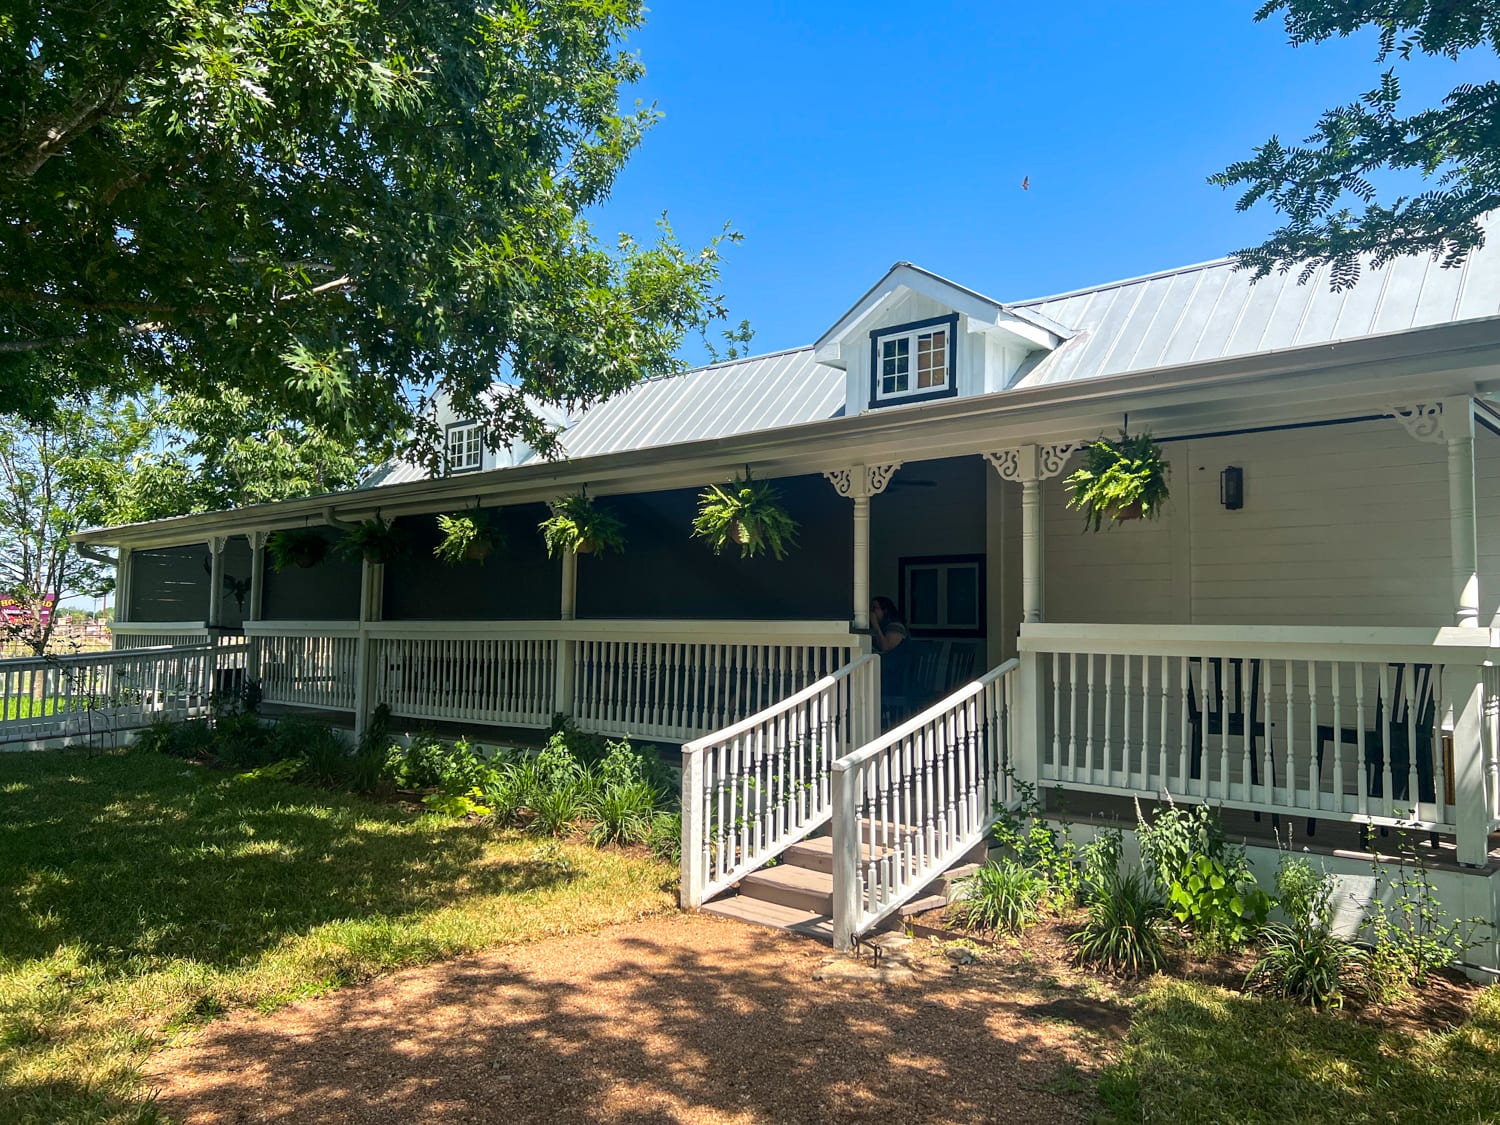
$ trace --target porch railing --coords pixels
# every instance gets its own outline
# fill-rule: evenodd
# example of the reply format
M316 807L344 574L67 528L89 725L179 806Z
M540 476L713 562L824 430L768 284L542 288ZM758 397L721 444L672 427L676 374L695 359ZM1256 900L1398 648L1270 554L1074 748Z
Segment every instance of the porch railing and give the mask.
M130 622L112 622L110 628L111 646L115 650L206 644L211 634L202 621L171 622Z
M1494 680L1491 632L1477 629L1344 629L1251 627L1027 625L1021 634L1022 659L1036 661L1034 692L1037 779L1075 789L1129 795L1164 795L1264 812L1374 824L1398 825L1458 835L1463 862L1483 862L1486 833L1497 823L1494 702L1486 708L1483 693Z
M357 677L356 647L360 628L355 623L330 621L315 622L247 622L243 629L253 648L255 670L252 674L258 681L263 703L339 711L353 711L356 705Z
M698 906L826 823L833 810L831 785L834 762L872 737L879 723L879 658L867 653L765 709L683 747L682 798L683 822L681 899L685 908Z
M465 628L459 635L435 636L432 625L415 626L405 623L382 623L369 626L372 704L386 704L394 715L406 718L461 722L465 721L523 727L547 727L557 710L555 696L559 638L545 635L545 625L489 624Z
M91 735L108 735L145 726L158 719L183 719L209 714L214 694L227 688L243 666L244 642L221 642L213 644L144 649L0 661L0 744L13 747L69 740Z
M982 840L995 820L997 807L1011 801L1008 767L1016 750L1014 709L1018 662L1012 659L873 741L840 758L833 766L834 937L837 948L848 948L854 936L875 926Z

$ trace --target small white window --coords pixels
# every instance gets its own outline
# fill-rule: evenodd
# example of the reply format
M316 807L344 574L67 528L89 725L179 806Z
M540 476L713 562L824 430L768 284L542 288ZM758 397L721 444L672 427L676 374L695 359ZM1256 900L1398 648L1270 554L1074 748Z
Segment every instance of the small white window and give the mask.
M446 451L447 467L450 472L460 472L477 470L482 467L482 427L476 423L459 423L448 427L446 435Z
M883 330L872 334L873 392L871 405L901 400L944 397L953 394L954 317Z

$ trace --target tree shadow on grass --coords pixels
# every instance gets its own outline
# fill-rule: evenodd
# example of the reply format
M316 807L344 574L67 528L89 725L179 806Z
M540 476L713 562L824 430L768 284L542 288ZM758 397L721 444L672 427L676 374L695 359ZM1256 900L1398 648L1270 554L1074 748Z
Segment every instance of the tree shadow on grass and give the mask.
M137 754L94 758L54 753L0 761L0 905L0 956L18 960L49 955L61 945L83 945L91 962L108 966L140 958L189 958L212 966L238 963L309 927L346 919L392 919L441 907L473 894L517 895L567 883L576 873L551 859L481 862L494 831L482 825L415 820L409 812L353 798L275 782L249 780L153 755Z
M200 1042L161 1059L172 1072L162 1104L175 1118L191 1121L236 1107L250 1120L291 1122L459 1120L657 1122L662 1120L956 1122L1086 1120L1095 1107L1089 1090L1059 1081L1086 1060L1065 1034L1034 1021L996 1018L993 992L976 991L958 974L933 970L910 984L826 983L810 979L822 949L787 935L690 921L655 925L652 940L609 936L557 946L547 961L540 946L508 963L497 954L407 974L298 1006L263 1020L245 1018L207 1028Z

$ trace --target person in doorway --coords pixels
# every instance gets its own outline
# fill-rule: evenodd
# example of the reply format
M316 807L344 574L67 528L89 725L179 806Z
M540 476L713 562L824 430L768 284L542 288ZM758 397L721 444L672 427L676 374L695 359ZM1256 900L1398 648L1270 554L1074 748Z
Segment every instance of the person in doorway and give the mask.
M870 609L870 634L874 650L880 654L881 704L882 726L887 728L905 718L911 711L910 701L907 697L908 630L893 601L883 595L872 598Z

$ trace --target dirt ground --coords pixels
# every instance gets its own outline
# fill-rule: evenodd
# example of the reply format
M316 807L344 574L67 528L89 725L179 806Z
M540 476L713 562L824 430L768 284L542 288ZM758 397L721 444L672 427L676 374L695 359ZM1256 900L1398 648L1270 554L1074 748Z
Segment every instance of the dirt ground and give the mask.
M1127 1012L1081 976L1016 954L993 956L919 940L880 963L834 961L828 948L808 939L703 916L670 916L412 970L265 1015L242 1013L216 1023L152 1060L162 1108L175 1122L830 1122L1014 1122L1087 1120L1095 1113L1092 1075L1127 1023Z

